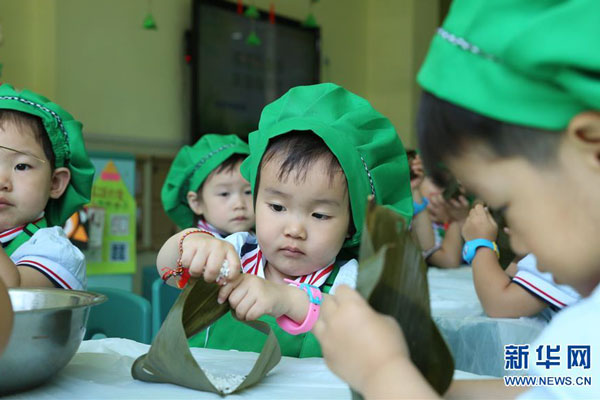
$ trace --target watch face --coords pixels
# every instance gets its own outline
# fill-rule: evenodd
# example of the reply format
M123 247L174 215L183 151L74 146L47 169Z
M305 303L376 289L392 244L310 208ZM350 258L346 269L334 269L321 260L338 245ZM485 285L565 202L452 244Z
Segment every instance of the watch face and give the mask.
M462 255L464 260L467 260L468 255L470 248L471 247L467 244L465 244L463 248L463 250Z

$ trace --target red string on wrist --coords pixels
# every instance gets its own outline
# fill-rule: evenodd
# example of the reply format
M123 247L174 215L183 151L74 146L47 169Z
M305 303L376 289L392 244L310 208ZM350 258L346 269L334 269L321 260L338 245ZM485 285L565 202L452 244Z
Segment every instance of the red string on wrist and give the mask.
M191 234L197 233L201 233L209 235L213 238L215 236L211 233L207 231L199 229L195 229L197 230L191 230L184 233L179 240L178 246L179 250L180 259L178 260L178 264L180 263L182 252L183 254L183 243L186 237L190 235Z
M214 237L212 233L202 230L199 229L195 230L191 230L184 233L179 240L178 245L179 253L179 257L176 263L176 268L162 268L161 271L165 271L161 277L165 283L172 277L176 279L176 283L177 287L181 289L185 287L191 277L189 272L189 268L183 267L181 259L183 251L183 242L188 235L195 233L202 233L207 234Z

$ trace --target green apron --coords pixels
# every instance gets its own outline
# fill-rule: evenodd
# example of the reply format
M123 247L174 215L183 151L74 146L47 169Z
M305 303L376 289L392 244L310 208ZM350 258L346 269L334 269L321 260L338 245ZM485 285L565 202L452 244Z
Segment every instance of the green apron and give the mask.
M242 324L234 318L230 312L224 315L207 329L199 333L188 340L190 347L199 347L226 350L260 352L267 337L260 332L246 325ZM274 317L266 315L258 319L268 324L276 335L280 345L282 355L299 358L314 357L322 357L321 348L313 334L309 332L297 335L292 335L284 331L276 322ZM324 293L329 293L341 266L336 264L334 269L320 289Z
M30 239L39 229L47 227L47 223L45 218L43 218L36 223L30 223L26 225L22 232L12 240L4 250L9 257L22 245Z

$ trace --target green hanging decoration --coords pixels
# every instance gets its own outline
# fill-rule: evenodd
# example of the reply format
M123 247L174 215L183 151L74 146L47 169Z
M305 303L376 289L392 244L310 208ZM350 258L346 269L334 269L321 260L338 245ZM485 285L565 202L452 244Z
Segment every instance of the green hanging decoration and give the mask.
M249 35L246 40L246 43L251 46L260 46L261 44L261 40L258 36L254 30L249 34Z
M143 24L143 28L147 30L157 30L157 25L153 16L152 13L148 13L144 19Z
M260 14L256 6L252 5L249 5L244 14L247 17L254 20L259 18Z
M313 5L319 1L317 0L310 0L309 7L309 12L307 16L303 22L303 26L307 27L308 28L317 28L318 26L316 19L313 12Z
M152 13L152 7L151 0L148 0L148 11L144 19L143 24L143 29L150 30L157 30L157 26L156 22Z
M304 19L303 25L308 28L317 28L318 26L316 19L313 14L314 13L309 13L305 20Z
M260 17L260 13L255 5L249 5L244 14L248 18L250 19L251 23L250 33L246 40L246 44L250 46L260 46L262 42L258 35L257 36L255 25L255 21Z
M1 62L0 65L0 77L2 77L3 64Z

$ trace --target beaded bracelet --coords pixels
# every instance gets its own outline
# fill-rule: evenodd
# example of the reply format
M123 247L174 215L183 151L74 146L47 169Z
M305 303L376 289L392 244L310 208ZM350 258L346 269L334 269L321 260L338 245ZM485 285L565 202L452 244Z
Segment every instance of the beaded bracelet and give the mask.
M181 256L183 252L183 242L188 235L196 233L202 233L212 236L210 237L214 237L215 236L211 233L207 231L199 229L195 229L197 230L191 230L184 233L179 240L179 241L178 245L180 258L179 257L178 264L179 264L181 260Z

